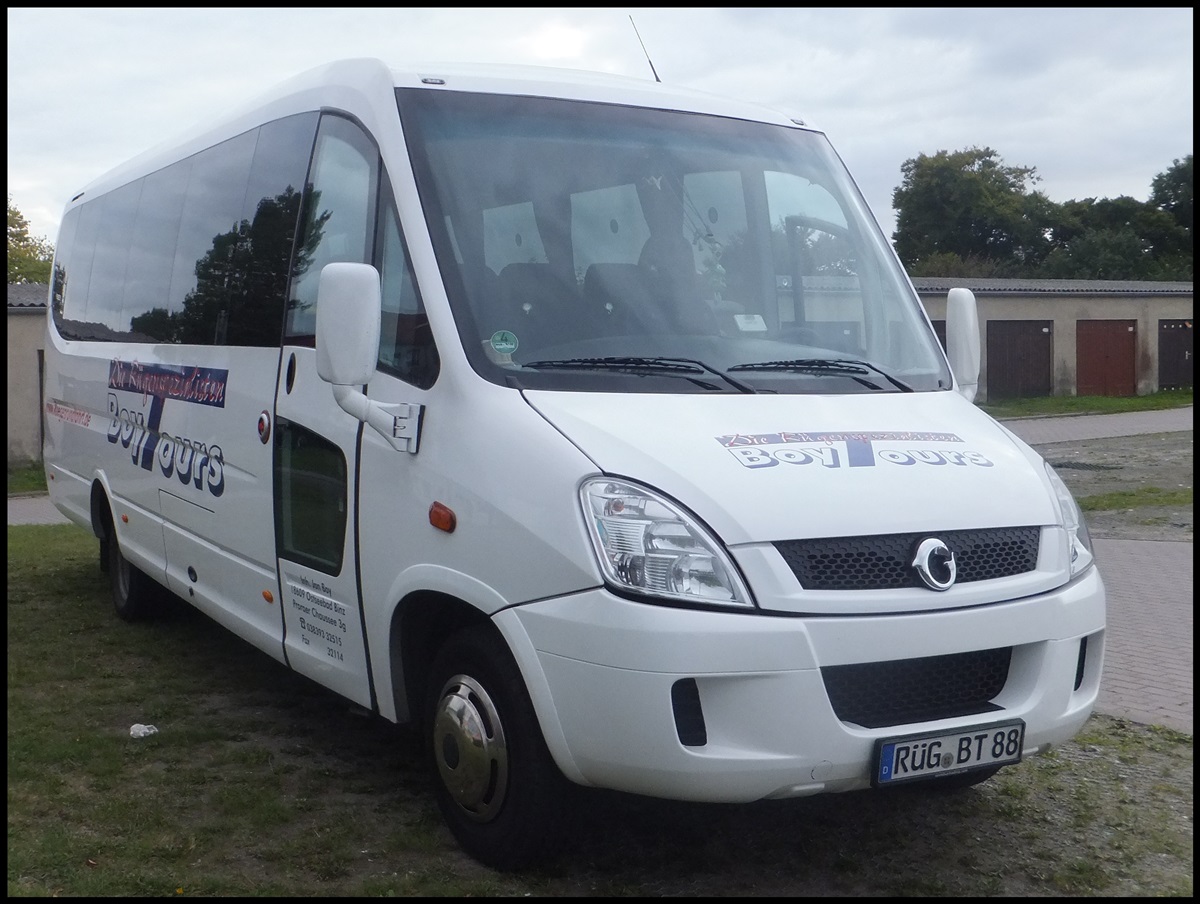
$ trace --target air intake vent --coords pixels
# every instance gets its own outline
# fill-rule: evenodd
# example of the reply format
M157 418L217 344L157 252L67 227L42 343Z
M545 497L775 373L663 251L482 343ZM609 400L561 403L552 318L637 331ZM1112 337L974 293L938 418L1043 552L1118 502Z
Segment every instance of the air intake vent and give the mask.
M672 704L678 738L685 747L699 747L707 745L707 733L696 680L689 678L676 681L672 687Z
M942 540L956 556L958 583L996 579L1029 572L1036 568L1041 530L1035 526L995 529L916 533L783 541L774 544L804 588L812 590L861 590L894 589L924 586L911 565L916 548L925 538L934 537Z
M869 728L875 728L992 712L1000 708L990 702L1005 687L1011 658L1011 647L915 659L828 667L821 670L827 692L835 713L841 721Z

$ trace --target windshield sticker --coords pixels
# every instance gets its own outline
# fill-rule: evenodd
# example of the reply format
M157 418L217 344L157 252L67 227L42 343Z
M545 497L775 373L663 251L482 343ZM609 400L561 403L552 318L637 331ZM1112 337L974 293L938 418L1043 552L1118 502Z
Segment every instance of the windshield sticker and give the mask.
M490 340L491 347L497 353L501 355L510 355L515 352L519 344L516 335L510 331L504 330L500 330L493 333Z
M182 484L220 497L224 491L224 462L221 446L169 434L160 429L166 400L177 400L224 409L228 371L212 368L142 364L112 359L109 366L109 390L107 404L110 420L107 435L108 442L129 450L132 463L150 472L156 467L165 478L175 477Z
M787 464L799 465L818 464L826 468L873 467L880 463L903 466L934 465L993 467L994 463L979 452L945 447L949 444L960 444L964 441L953 433L890 431L817 432L787 431L767 434L734 434L714 437L745 467L755 469Z

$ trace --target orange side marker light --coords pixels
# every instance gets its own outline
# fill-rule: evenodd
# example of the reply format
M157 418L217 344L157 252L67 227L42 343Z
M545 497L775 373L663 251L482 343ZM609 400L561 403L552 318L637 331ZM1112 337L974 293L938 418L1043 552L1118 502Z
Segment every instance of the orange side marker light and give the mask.
M429 509L429 522L436 528L451 534L456 529L456 515L450 508L439 502L434 502Z

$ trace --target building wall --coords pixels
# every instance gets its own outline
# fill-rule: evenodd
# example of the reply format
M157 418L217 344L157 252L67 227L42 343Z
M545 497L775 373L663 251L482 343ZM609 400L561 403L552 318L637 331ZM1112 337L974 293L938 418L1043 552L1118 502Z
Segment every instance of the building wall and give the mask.
M10 309L8 316L8 459L9 465L41 460L41 400L40 396L41 352L44 347L46 309Z
M1053 322L1053 395L1075 395L1077 382L1076 322L1080 320L1134 320L1137 325L1137 395L1144 395L1158 391L1158 340L1160 319L1192 319L1193 296L1168 296L1072 295L1058 296L1009 294L991 295L976 289L981 335L981 373L977 401L987 401L987 334L989 321L1049 320ZM946 294L921 291L921 300L931 320L945 320Z

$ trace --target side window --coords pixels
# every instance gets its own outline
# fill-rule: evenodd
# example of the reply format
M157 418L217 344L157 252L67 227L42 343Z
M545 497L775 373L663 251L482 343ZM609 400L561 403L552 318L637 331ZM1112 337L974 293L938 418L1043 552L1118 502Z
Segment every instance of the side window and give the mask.
M183 160L149 175L143 181L143 187L132 235L130 265L127 270L124 305L130 328L137 339L164 342L176 342L175 321L168 308L172 273L191 167L191 160Z
M380 167L378 151L362 130L349 120L335 116L323 116L319 127L309 181L305 189L302 236L295 253L285 335L288 341L312 344L315 334L317 288L322 267L331 262L371 262Z
M72 337L82 339L100 338L98 332L87 323L86 307L101 211L100 205L93 200L77 208L77 219L70 254L66 264L67 272L64 288L64 319L72 324Z
M239 246L238 231L257 132L253 130L194 155L172 275L169 310L178 313L178 341L186 344L219 345L227 343L231 276L236 270Z
M102 325L116 333L128 333L129 323L123 317L124 282L130 255L130 241L144 180L139 180L108 193L99 200L101 211L97 240L89 287L85 318L89 323Z
M274 451L276 543L281 556L336 576L341 570L347 520L347 490L348 476L346 460L338 446L304 427L281 419L277 424Z
M54 273L54 318L64 336L75 339L278 347L283 325L287 288L305 178L319 115L314 112L285 117L248 131L84 203L65 217Z
M69 263L74 246L74 238L78 223L81 208L76 207L66 213L59 234L58 242L55 252L53 267L51 297L51 305L55 322L62 334L67 338L72 338L66 331L64 314Z
M380 368L422 388L430 388L437 377L439 360L421 298L414 282L407 248L400 230L398 215L390 200L381 218L379 248L382 308L379 362ZM389 190L384 196L392 197Z
M230 290L227 342L232 345L278 347L282 335L289 270L300 210L305 176L316 130L318 114L307 112L265 124L259 130L238 230L237 278Z

